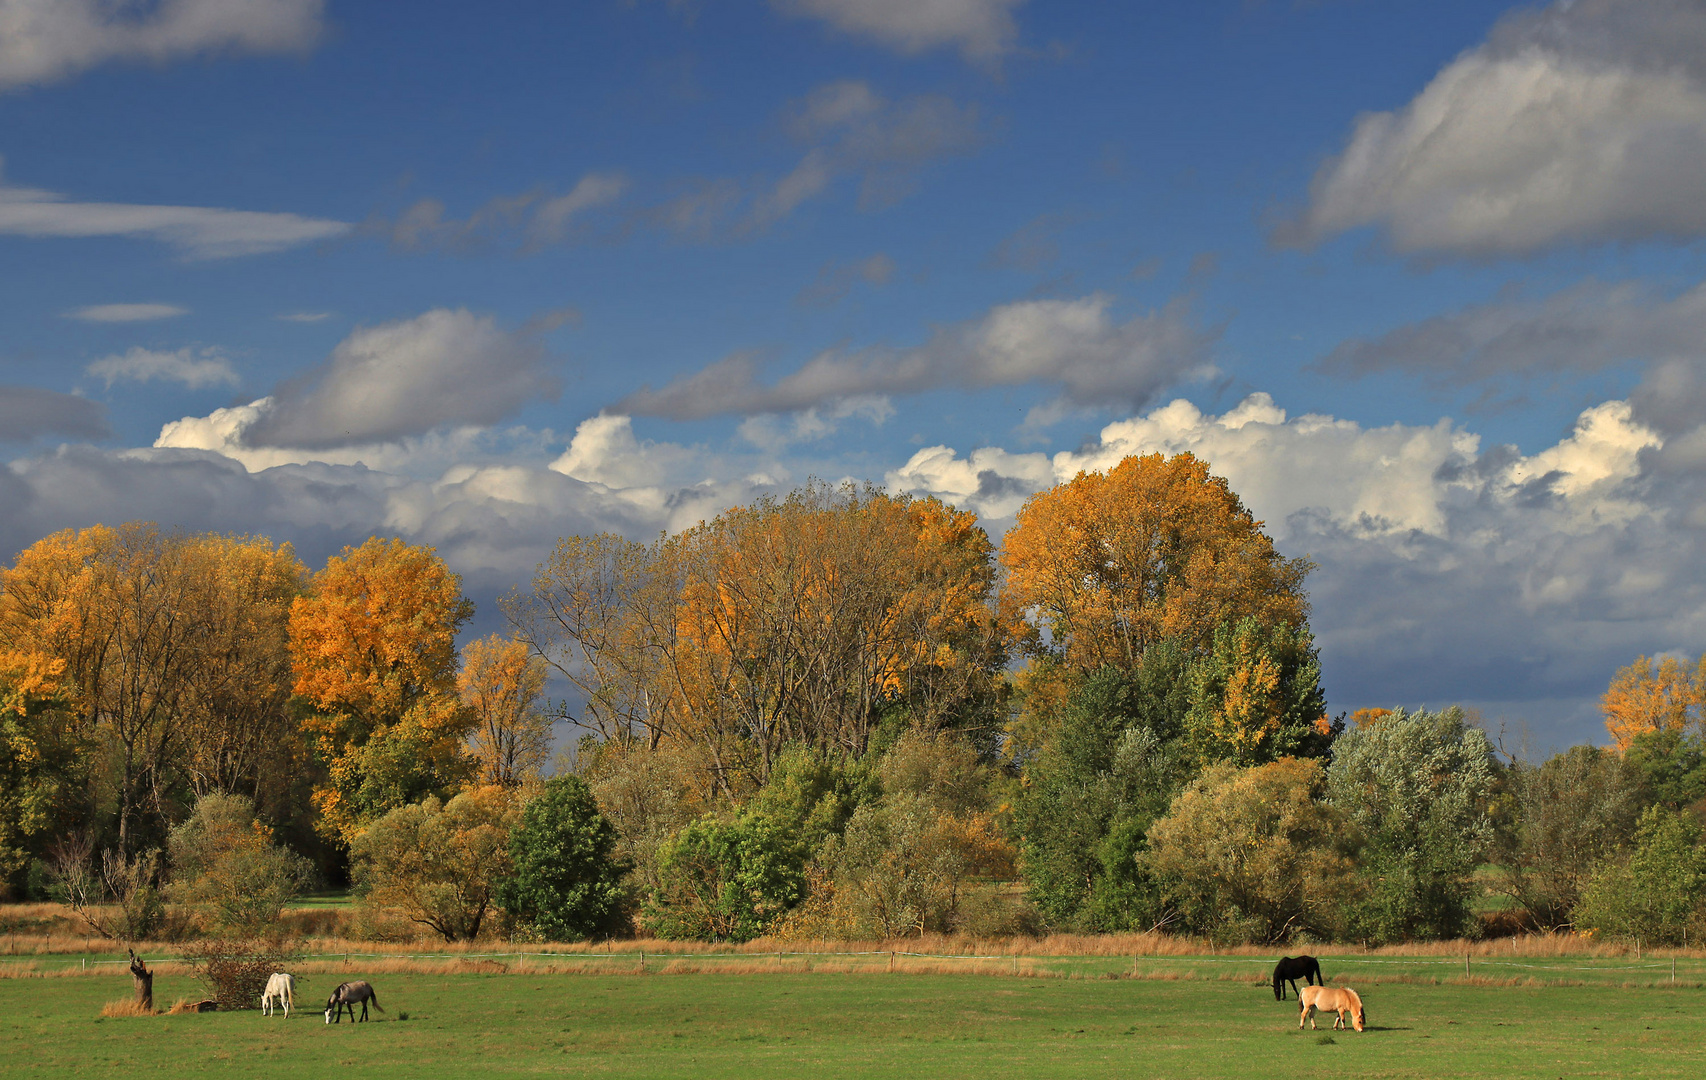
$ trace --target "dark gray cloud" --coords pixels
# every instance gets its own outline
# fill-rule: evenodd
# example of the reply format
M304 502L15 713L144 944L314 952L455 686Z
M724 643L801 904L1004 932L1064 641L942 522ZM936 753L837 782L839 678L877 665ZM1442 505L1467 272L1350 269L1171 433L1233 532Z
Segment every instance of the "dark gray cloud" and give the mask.
M1453 384L1505 377L1594 372L1625 363L1693 359L1706 355L1706 284L1670 298L1638 283L1607 285L1592 281L1539 298L1511 297L1462 309L1403 326L1374 339L1354 339L1341 344L1317 364L1318 370L1355 377L1390 371L1421 375L1439 383Z
M80 397L35 387L0 385L0 442L29 442L45 436L56 435L80 439L101 439L111 434L106 421L106 410L102 405Z
M925 344L914 348L879 347L822 353L798 370L769 385L759 381L760 361L750 354L735 354L658 389L644 388L614 406L616 412L687 419L723 414L747 415L805 410L848 398L917 393L943 387L971 389L1032 384L1057 387L1064 402L1077 407L1142 406L1158 392L1208 363L1216 332L1198 326L1183 300L1124 322L1114 321L1109 296L1095 295L1074 300L1031 300L998 306L976 320L938 329Z

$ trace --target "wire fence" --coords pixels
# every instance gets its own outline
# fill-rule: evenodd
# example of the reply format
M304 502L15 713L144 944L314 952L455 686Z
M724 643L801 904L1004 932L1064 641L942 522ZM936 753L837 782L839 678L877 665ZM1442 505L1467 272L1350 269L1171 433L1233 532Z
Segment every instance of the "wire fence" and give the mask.
M709 952L629 949L608 951L376 952L338 951L297 954L302 962L352 967L439 962L486 962L534 973L540 968L658 973L679 971L699 973L773 966L781 970L796 962L806 971L823 964L851 971L941 969L964 963L975 974L1100 978L1211 978L1267 984L1273 960L1264 957L1199 955L1075 955L1008 953L949 953L903 950L797 950ZM1595 983L1706 986L1706 958L1658 958L1642 961L1562 957L1552 960L1493 959L1482 957L1324 955L1315 957L1332 980L1342 983L1360 971L1375 981L1489 981L1578 985ZM15 965L34 974L67 974L128 966L128 959L82 956L0 955L0 971ZM151 964L189 963L184 956L156 955L143 957Z

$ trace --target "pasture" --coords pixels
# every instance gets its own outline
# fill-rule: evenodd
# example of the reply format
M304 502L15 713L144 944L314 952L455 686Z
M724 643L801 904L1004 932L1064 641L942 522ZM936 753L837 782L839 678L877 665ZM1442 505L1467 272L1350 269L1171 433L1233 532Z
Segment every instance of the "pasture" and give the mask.
M1697 1077L1706 1073L1706 993L1696 985L1480 985L1393 972L1378 980L1326 964L1330 980L1361 988L1370 1014L1366 1033L1298 1030L1296 1002L1276 1003L1256 964L1214 972L1199 961L1141 969L1145 978L1027 969L1025 974L860 970L720 970L713 964L568 970L519 966L485 972L390 964L313 965L300 986L301 1011L288 1021L254 1012L99 1019L102 1004L129 994L129 979L116 973L0 978L0 1076L54 1077L138 1071L181 1077L212 1075L375 1077L461 1076L730 1077L1222 1077L1332 1075L1367 1077ZM387 1010L365 1025L325 1026L318 1007L339 980L371 978ZM193 979L168 969L155 982L160 1004L198 993Z

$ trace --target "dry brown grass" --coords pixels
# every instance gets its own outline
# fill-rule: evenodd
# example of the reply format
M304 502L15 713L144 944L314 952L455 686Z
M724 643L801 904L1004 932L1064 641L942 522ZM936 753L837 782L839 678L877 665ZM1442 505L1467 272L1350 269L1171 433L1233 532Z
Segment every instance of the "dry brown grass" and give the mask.
M128 998L108 1002L102 1008L99 1015L104 1018L121 1018L159 1015L158 1010L144 1007L133 998Z

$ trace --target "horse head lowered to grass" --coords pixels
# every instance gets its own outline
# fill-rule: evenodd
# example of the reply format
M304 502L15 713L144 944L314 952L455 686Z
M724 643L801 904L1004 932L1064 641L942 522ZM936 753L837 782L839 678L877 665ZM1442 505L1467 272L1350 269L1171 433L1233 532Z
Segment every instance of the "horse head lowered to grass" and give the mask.
M373 987L367 981L355 981L340 984L328 999L325 1010L325 1023L330 1024L341 1021L343 1010L348 1008L352 1023L356 1022L354 1005L359 1002L362 1006L361 1023L368 1019L367 1007L369 1002L381 1012L385 1011L378 1001Z
M1336 1015L1334 1029L1338 1030L1344 1028L1346 1013L1350 1015L1352 1025L1357 1032L1364 1032L1366 1020L1365 1010L1359 995L1349 988L1327 988L1323 986L1310 986L1299 992L1300 1010L1300 1030L1306 1019L1312 1030L1316 1028L1314 1016L1317 1011L1334 1011Z

